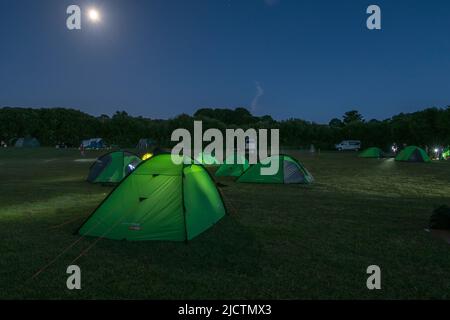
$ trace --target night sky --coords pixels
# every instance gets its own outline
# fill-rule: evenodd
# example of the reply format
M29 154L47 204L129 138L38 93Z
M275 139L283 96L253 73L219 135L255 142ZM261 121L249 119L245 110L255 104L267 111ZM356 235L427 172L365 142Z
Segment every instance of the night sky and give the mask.
M435 0L355 1L245 0L106 0L102 1L58 0L0 0L0 106L41 107L71 107L94 115L111 114L117 110L125 110L131 115L155 118L167 118L183 113L191 114L200 107L246 107L257 115L269 114L278 120L293 117L325 123L351 109L358 109L367 118L384 119L400 112L410 112L432 106L443 107L450 104L450 2ZM70 31L66 28L66 8L71 4L78 4L83 11L82 30ZM366 8L372 3L382 8L382 31L371 31L366 28ZM95 24L87 20L85 16L89 7L96 7L101 15L101 22Z

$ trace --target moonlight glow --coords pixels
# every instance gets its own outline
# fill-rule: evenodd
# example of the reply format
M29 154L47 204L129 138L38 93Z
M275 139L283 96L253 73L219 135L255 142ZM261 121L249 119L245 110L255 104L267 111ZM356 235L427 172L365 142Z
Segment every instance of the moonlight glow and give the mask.
M89 19L94 22L98 22L100 20L100 16L99 12L95 9L90 9L88 13Z

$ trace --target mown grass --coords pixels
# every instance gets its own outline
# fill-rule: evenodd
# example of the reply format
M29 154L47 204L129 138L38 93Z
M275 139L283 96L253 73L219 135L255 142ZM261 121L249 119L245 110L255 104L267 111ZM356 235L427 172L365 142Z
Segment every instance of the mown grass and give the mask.
M0 299L41 299L223 299L227 298L324 299L383 299L450 298L450 246L424 232L430 214L437 205L450 204L450 162L434 162L430 164L397 163L391 160L359 159L352 153L323 153L314 155L292 152L314 175L316 182L312 186L236 184L232 179L224 178L219 181L227 186L222 189L230 213L215 226L189 243L112 241L103 239L76 262L82 268L82 291L66 290L66 268L83 250L95 242L96 238L84 238L66 252L35 279L31 279L34 274L79 238L73 232L112 188L86 183L85 179L90 161L73 161L82 158L77 151L40 148L35 150L0 149ZM366 287L366 268L374 263L382 268L382 291L369 291ZM95 158L99 153L88 153L85 158Z

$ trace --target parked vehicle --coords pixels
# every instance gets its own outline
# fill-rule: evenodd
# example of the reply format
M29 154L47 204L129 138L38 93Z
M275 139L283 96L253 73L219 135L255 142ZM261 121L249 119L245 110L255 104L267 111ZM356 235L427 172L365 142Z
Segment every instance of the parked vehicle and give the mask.
M340 151L350 150L354 151L358 151L361 147L361 141L357 140L345 140L335 145L335 148Z

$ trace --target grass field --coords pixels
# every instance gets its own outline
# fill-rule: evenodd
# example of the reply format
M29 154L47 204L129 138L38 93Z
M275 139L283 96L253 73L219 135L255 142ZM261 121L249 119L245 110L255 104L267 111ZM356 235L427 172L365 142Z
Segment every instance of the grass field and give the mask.
M220 180L230 214L209 230L189 243L112 241L103 239L77 261L82 271L82 290L69 291L66 287L66 268L83 250L96 242L96 238L83 238L33 280L34 274L79 238L73 232L109 192L111 188L84 182L91 161L74 161L81 158L78 151L40 148L35 150L0 149L0 298L55 299L223 299L227 298L290 299L379 299L450 298L450 246L424 232L430 214L437 205L450 204L450 162L434 162L430 164L397 163L392 160L358 159L354 153L325 153L314 155L292 152L314 175L316 182L312 186L235 184L229 177ZM366 268L373 264L380 265L382 272L382 290L369 291L366 287ZM85 158L94 159L99 153L88 153Z

